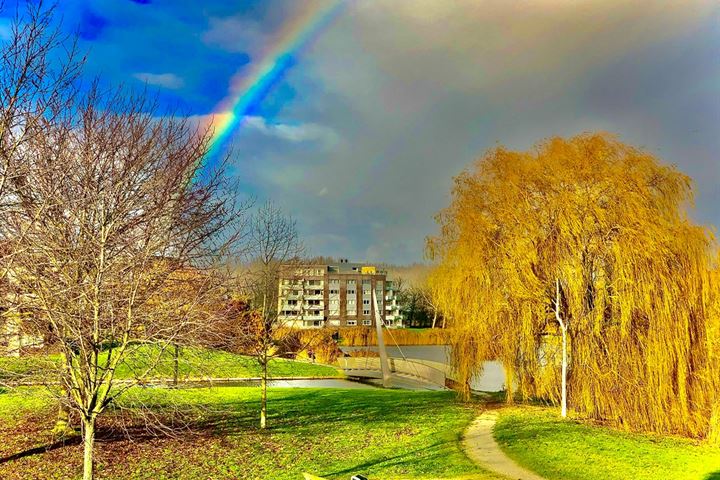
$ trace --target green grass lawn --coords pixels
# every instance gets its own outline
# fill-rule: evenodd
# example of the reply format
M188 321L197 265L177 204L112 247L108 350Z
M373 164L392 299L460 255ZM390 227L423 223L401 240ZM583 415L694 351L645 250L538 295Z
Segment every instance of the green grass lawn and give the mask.
M180 350L179 369L180 377L199 377L232 378L257 377L261 374L261 369L253 358L234 354L222 351L191 348L184 348ZM341 375L338 370L329 366L283 359L272 359L269 366L269 376L276 377L331 376L336 377ZM120 365L117 372L119 378L132 378L137 372L141 372L148 368L148 359L155 361L158 357L159 352L158 348L151 345L135 345L127 360ZM160 357L160 362L155 365L151 377L172 377L174 366L174 356L171 349L164 351Z
M256 377L260 375L260 368L253 358L221 351L192 348L181 348L178 366L180 378L233 378ZM132 378L154 365L148 376L158 378L169 378L173 376L174 362L172 350L164 350L161 355L158 347L151 345L133 345L126 359L117 369L117 378L122 379ZM46 373L52 370L59 360L59 355L47 355L49 356L0 357L0 381L16 379L40 379ZM269 368L269 374L273 377L340 376L339 370L328 366L282 359L272 359ZM159 354L160 361L156 363Z
M672 479L677 480L720 480L720 449L698 444L687 439L625 433L604 427L587 425L571 420L562 421L558 416L558 410L535 407L503 409L495 429L495 436L505 452L523 466L540 474L549 480L628 480Z
M112 415L101 422L97 447L98 478L119 479L273 479L302 480L301 472L307 471L333 479L349 479L353 473L363 473L373 480L412 479L499 479L475 465L463 454L458 443L461 433L477 412L477 407L457 403L452 392L414 392L394 390L292 389L271 389L269 393L269 430L258 430L259 389L248 387L222 387L209 389L136 389L123 401L128 405L136 402L151 406L154 412L161 412L171 403L192 411L194 429L176 438L141 436L132 442L108 430L116 421ZM53 408L49 399L39 388L15 390L0 394L0 472L2 479L47 478L77 478L81 470L81 446L69 445L8 461L8 457L48 443L46 431L52 426Z

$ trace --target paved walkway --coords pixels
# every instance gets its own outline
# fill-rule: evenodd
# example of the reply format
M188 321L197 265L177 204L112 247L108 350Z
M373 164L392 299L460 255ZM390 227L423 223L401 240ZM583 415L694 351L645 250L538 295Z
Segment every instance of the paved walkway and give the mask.
M495 472L514 480L544 480L542 477L521 467L503 453L493 436L493 428L497 419L497 411L486 411L476 418L464 433L462 443L466 454L474 461Z

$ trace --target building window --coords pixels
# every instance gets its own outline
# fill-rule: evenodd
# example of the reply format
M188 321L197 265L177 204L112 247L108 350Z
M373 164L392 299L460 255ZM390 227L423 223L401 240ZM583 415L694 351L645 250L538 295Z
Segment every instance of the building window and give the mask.
M347 311L347 316L356 316L357 314L355 309L352 309Z
M363 315L370 315L370 310L363 310Z
M356 294L356 290L352 289L353 290L347 290L347 295L349 295L347 296L354 295Z
M368 299L364 299L363 301L363 305L370 305L370 300Z
M340 326L340 320L330 320L329 323L332 326Z
M340 281L338 280L340 279L330 279L329 282L330 286L339 286Z
M347 320L347 322L346 322L348 326L355 326L357 325L357 321L355 320Z
M339 290L335 289L331 289L329 293L332 295L337 295L339 294Z
M372 325L372 321L370 320L363 320L363 324L364 326L368 326Z
M357 300L352 299L348 299L347 302L348 305L355 305L356 301Z

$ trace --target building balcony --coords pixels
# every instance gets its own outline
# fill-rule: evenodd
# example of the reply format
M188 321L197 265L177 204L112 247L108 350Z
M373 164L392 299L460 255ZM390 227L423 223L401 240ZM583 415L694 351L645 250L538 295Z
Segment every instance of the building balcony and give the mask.
M302 322L302 328L321 328L325 325L323 320L305 320L305 318Z
M313 295L308 294L304 296L304 299L307 300L322 300L324 299L324 295L322 293L320 294L311 294Z
M305 321L309 321L324 320L324 315L322 314L318 315L308 314L304 314L301 318Z

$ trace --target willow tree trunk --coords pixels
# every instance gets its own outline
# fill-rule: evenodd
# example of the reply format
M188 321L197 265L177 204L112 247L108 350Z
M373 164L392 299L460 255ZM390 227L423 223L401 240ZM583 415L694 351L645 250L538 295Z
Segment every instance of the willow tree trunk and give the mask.
M265 430L267 421L267 361L264 361L262 366L261 387L261 401L260 424L260 428Z
M514 404L514 399L515 371L513 365L510 361L506 360L502 362L504 371L506 392L506 404Z
M94 464L93 451L95 436L95 417L91 417L89 418L83 418L84 461L83 462L83 480L92 480L94 475Z
M560 326L562 334L562 356L561 379L561 415L564 419L567 415L567 366L568 362L567 347L567 323L562 318L560 314L560 303L561 299L559 278L556 281L555 315L557 321Z
M564 419L567 415L567 366L568 362L567 347L567 328L563 326L562 331L562 373L561 371L562 378L562 382L561 389L562 387L561 400L561 415Z

